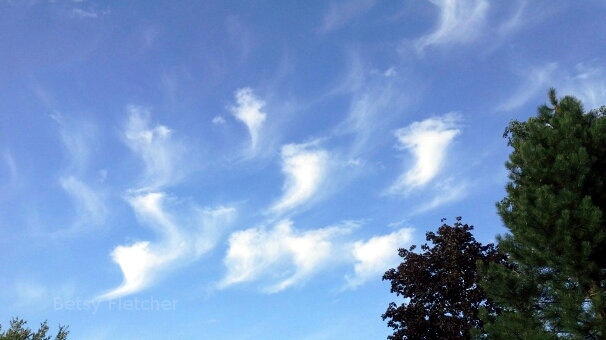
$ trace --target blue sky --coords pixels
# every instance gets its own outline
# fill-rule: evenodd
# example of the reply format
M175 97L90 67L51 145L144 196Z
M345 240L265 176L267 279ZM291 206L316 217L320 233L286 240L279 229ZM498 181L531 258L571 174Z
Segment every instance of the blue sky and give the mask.
M527 119L545 99L548 87L579 97L588 110L606 103L606 1L450 0L412 1L169 1L0 0L0 323L18 315L35 324L47 318L52 325L69 323L73 339L384 339L390 331L380 317L390 301L397 300L381 277L385 270L398 264L397 248L423 243L425 231L437 229L443 216L452 222L457 215L475 226L476 239L488 243L504 231L494 206L503 196L507 175L504 167L509 151L501 134L510 119Z

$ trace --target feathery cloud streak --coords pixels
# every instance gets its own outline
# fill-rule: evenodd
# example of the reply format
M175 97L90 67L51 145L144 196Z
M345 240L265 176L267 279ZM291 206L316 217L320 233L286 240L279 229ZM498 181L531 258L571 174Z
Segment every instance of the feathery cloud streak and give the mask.
M229 249L224 260L227 271L225 278L220 282L219 287L224 288L234 284L256 280L263 276L269 277L270 281L275 282L264 288L267 293L275 293L297 284L307 279L329 262L334 260L335 250L334 239L339 236L350 233L355 224L350 223L340 226L329 227L306 231L298 231L293 229L291 220L284 220L277 223L273 229L268 230L264 228L252 228L233 233L229 240Z
M507 111L515 109L523 105L535 96L541 91L546 91L548 85L552 80L552 74L558 67L556 63L549 63L538 67L532 68L529 72L525 72L528 76L518 88L513 95L502 104L497 107L497 110L502 111Z
M411 152L415 159L414 166L398 178L388 191L391 194L397 194L406 193L415 188L425 185L437 175L441 169L446 153L447 148L460 131L457 127L458 116L454 114L448 114L441 117L436 117L413 123L407 127L396 130L395 135L398 140L398 148L402 150L407 150Z
M62 175L59 179L59 183L61 187L72 199L76 208L76 215L70 227L58 231L58 234L68 234L85 230L92 225L102 225L108 213L103 190L94 187L84 179L89 171L89 163L93 142L97 135L97 130L94 125L84 121L75 121L66 119L59 113L55 113L50 116L58 125L62 143L65 148L68 164L65 170L66 174Z
M320 32L325 33L342 27L356 17L371 9L376 4L376 0L348 0L339 3L331 2L329 10L324 17L322 25L320 28Z
M305 144L288 144L283 146L281 151L282 161L282 171L286 177L283 189L283 194L279 201L272 206L272 210L279 213L296 207L310 199L315 194L327 175L328 170L329 155L327 151L317 148L310 142Z
M499 111L508 111L516 109L523 106L531 100L546 92L549 87L555 87L558 91L560 95L574 95L583 102L587 109L591 109L601 106L606 100L606 81L604 81L606 74L606 70L602 67L593 65L592 63L578 63L572 68L568 68L563 67L557 63L552 62L542 65L536 66L522 72L526 76L518 87L509 98L496 108Z
M151 129L149 126L149 111L141 107L135 106L129 106L127 109L129 116L124 135L125 142L130 149L140 156L144 164L144 174L142 183L143 187L138 190L155 190L166 185L179 181L183 176L183 164L177 165L183 154L184 150L183 146L171 139L172 130L163 125L157 125Z
M355 260L354 271L354 275L350 275L346 276L346 288L353 289L374 278L378 280L385 271L397 265L399 260L397 249L401 248L410 243L412 239L413 228L404 228L386 235L378 236L373 237L366 241L358 241L354 243L351 251L352 255Z
M151 285L163 272L195 260L212 249L216 244L223 228L231 221L235 213L235 208L221 207L214 209L205 209L195 208L194 213L180 219L173 213L167 212L164 206L165 194L155 192L133 197L129 201L139 221L151 228L158 234L159 238L158 242L142 241L136 242L130 245L121 245L115 248L111 254L112 260L120 266L123 276L122 284L108 292L99 296L100 300L116 298L139 291Z
M259 133L266 118L266 113L261 111L265 103L265 102L255 96L251 88L247 88L238 89L235 94L237 104L238 105L230 108L234 116L239 120L245 124L249 132L251 139L251 149L255 149L257 145L259 137Z
M173 183L175 179L183 175L181 157L184 147L171 139L171 130L162 124L149 128L149 111L131 105L128 109L129 116L124 133L124 141L144 162L143 183L145 187L133 190L127 199L140 223L154 230L158 237L157 242L139 241L129 245L118 245L111 253L112 260L119 265L123 275L123 283L116 288L98 297L100 299L111 299L134 293L151 285L160 275L168 270L193 261L213 249L224 231L235 215L236 211L233 207L201 208L193 205L184 210L174 209L170 212L165 208L166 194L155 189Z
M303 283L312 276L332 264L354 264L354 275L346 276L346 287L352 290L397 263L397 249L409 244L413 229L405 228L387 235L373 237L366 241L350 242L342 238L360 225L356 222L348 221L339 225L303 231L294 230L291 220L282 220L269 230L263 227L246 229L232 234L229 241L229 248L224 261L227 271L225 277L219 284L219 288L225 288L232 285L261 280L265 285L263 289L266 293L275 293Z
M108 212L106 205L100 194L91 188L85 183L73 176L68 176L60 178L61 187L71 196L76 204L79 215L78 220L76 220L73 228L76 229L85 224L94 224L99 225L103 223Z
M429 0L439 8L440 14L439 22L435 30L431 33L416 40L414 45L418 53L422 53L425 48L432 46L459 43L467 43L476 39L482 31L489 6L489 2L485 0Z

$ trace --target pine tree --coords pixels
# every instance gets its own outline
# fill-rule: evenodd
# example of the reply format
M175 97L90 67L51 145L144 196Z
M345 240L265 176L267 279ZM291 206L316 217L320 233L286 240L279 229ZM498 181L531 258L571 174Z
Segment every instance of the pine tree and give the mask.
M507 196L497 204L498 211L509 233L498 239L499 249L507 254L513 264L511 268L492 264L484 277L484 286L489 295L504 309L498 317L485 311L483 317L491 339L551 339L560 338L583 339L606 339L606 111L606 107L585 113L581 102L570 96L558 100L554 89L549 92L550 105L539 106L537 115L524 122L512 121L504 134L513 150L506 165L510 181L506 188Z
M27 327L27 322L19 318L13 318L10 322L10 327L6 331L2 331L2 328L0 324L0 340L51 340L51 336L47 335L49 328L47 321L41 322L39 329L34 332L34 331ZM53 340L66 340L69 333L67 326L59 326L59 330Z

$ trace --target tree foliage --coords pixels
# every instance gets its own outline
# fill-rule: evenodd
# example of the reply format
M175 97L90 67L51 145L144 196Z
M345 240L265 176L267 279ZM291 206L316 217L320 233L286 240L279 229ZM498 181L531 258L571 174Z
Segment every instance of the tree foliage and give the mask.
M524 122L512 121L504 134L513 150L506 165L510 181L506 186L507 196L497 204L498 211L509 233L499 239L499 249L506 253L514 265L509 267L493 264L484 274L484 285L487 292L504 310L499 316L484 312L489 339L604 339L606 335L606 207L606 107L585 113L580 100L567 96L559 101L553 88L549 92L550 105L539 106L537 115Z
M46 320L41 324L38 330L34 332L26 326L27 322L18 318L13 318L10 322L10 327L6 331L2 331L2 328L0 324L0 340L51 340L52 336L48 335L49 327ZM54 338L56 340L66 340L69 332L67 326L59 326L59 330Z
M405 299L401 305L391 302L386 312L382 316L383 320L389 319L388 324L395 331L387 339L469 339L471 329L481 330L482 324L477 313L481 305L493 314L497 311L495 307L486 297L482 289L478 286L477 265L486 265L490 262L504 263L504 256L500 255L492 244L483 245L476 241L471 233L473 226L462 224L460 216L452 227L444 223L436 233L428 232L425 239L433 244L425 244L421 246L421 253L416 253L414 244L409 250L399 248L399 254L404 260L397 268L393 268L384 273L383 280L391 280L391 292Z

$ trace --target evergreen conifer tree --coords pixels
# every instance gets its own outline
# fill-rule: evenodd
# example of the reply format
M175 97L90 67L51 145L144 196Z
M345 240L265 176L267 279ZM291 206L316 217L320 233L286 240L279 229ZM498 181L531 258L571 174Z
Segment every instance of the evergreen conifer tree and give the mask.
M484 312L485 329L491 339L606 339L606 107L584 113L581 102L570 96L558 100L554 89L549 92L550 105L539 106L537 115L524 122L512 121L504 134L513 150L506 165L510 181L506 188L507 196L497 204L498 211L509 233L498 239L499 250L507 254L512 267L493 264L484 273L483 288L503 310L499 315Z

